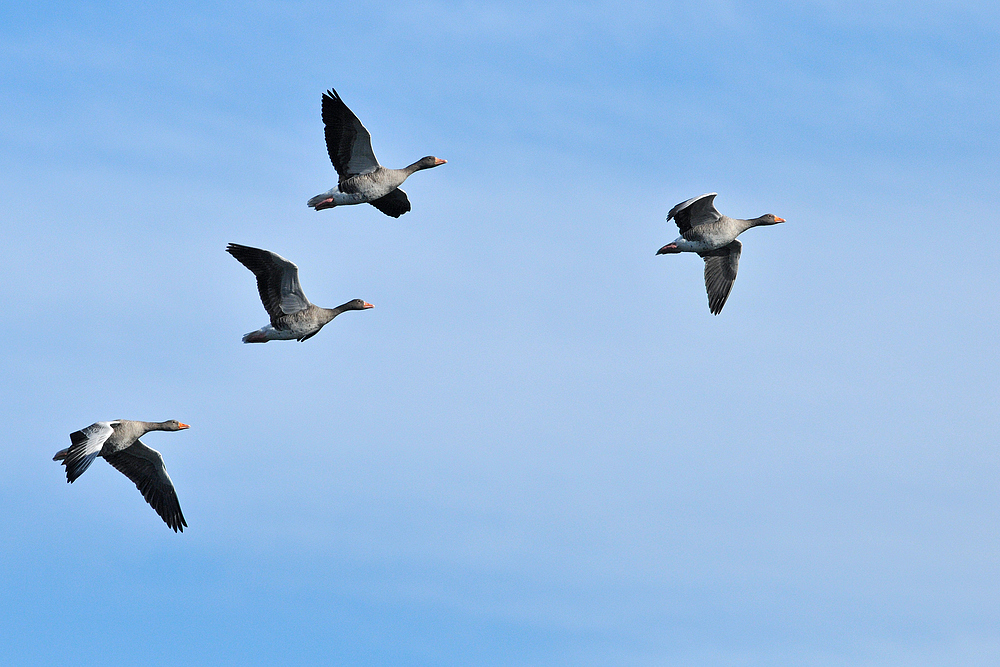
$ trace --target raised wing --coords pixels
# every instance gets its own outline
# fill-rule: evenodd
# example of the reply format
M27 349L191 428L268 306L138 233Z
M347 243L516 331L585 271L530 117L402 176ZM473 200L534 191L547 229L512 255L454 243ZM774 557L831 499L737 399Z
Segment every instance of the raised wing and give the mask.
M674 219L682 235L693 227L718 221L722 216L714 206L714 199L718 193L708 193L690 199L676 205L668 212L667 221Z
M325 137L329 156L339 176L341 181L355 175L371 173L380 166L373 152L370 134L357 117L345 104L335 90L331 89L322 97L322 117L325 128Z
M715 315L720 313L728 298L737 275L739 259L741 254L742 245L740 241L735 240L730 243L709 253L702 254L705 264L704 275L710 310Z
M397 218L403 214L411 210L411 205L405 192L397 188L382 197L372 201L369 203L383 213L392 217Z
M127 448L105 457L108 462L134 482L146 501L172 530L182 532L187 525L182 513L173 484L168 475L161 455L138 440Z
M91 464L100 453L105 442L114 432L113 425L119 422L97 422L83 429L70 434L71 444L69 448L59 451L52 460L61 460L66 468L67 480L70 483L74 482Z
M273 326L278 318L304 310L310 305L301 288L298 278L298 268L295 264L275 253L266 250L230 243L225 249L256 276L258 290L262 303L269 315Z

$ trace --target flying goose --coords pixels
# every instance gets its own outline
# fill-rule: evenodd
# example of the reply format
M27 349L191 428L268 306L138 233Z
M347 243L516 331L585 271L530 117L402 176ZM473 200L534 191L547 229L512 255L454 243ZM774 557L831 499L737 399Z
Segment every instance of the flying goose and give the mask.
M67 482L72 483L87 469L96 457L100 456L134 482L146 501L173 531L181 533L186 525L175 490L160 453L144 445L138 438L151 431L177 431L191 428L186 424L173 420L161 422L122 420L97 422L83 429L70 434L71 446L56 453L52 460L61 461L66 468Z
M313 197L306 203L317 211L341 205L368 203L387 215L396 218L412 209L405 192L398 188L410 175L417 171L445 164L446 160L428 156L402 169L387 169L380 165L373 152L370 134L354 113L345 104L335 90L331 89L322 96L322 117L325 127L325 137L329 156L339 176L338 184L326 192Z
M322 308L310 303L304 294L298 280L298 268L295 264L275 253L266 250L230 243L225 250L256 275L259 296L270 318L270 324L256 331L245 334L242 339L244 343L265 343L271 340L295 340L303 341L317 334L320 329L344 311L370 309L372 305L360 299L355 299L333 309Z
M736 238L743 232L752 227L782 223L785 219L768 214L752 219L735 219L721 214L715 207L713 202L718 193L707 193L675 205L668 213L667 220L674 219L681 234L676 240L660 248L656 255L695 252L705 260L704 274L710 310L713 315L720 313L729 295L736 277L742 245Z

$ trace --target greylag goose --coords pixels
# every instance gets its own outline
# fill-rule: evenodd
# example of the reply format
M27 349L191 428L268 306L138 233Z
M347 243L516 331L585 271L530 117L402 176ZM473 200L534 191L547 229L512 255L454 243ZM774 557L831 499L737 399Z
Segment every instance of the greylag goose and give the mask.
M705 260L704 275L710 310L713 315L720 313L729 295L736 277L742 245L736 238L743 232L752 227L782 223L784 219L768 214L752 219L735 219L721 214L715 207L713 202L718 193L707 193L675 205L668 213L667 220L675 220L681 234L676 240L660 248L656 255L695 252Z
M315 335L338 315L345 311L370 309L372 305L360 299L355 299L333 309L322 308L310 303L304 294L298 280L298 268L295 264L275 253L266 250L230 243L225 250L256 275L258 291L265 309L270 317L270 324L256 331L245 334L242 339L244 343L265 343L271 340L295 340L303 341Z
M126 420L122 419L95 423L83 429L70 434L71 446L56 453L53 460L61 461L65 467L68 483L74 482L90 465L96 457L100 456L134 482L146 501L174 532L182 531L187 525L182 513L175 490L160 453L144 445L138 438L151 431L177 431L190 428L187 424L172 420L161 422L150 422Z
M399 187L413 172L446 164L446 160L428 156L402 169L386 169L380 165L373 152L370 134L354 113L345 104L335 90L331 89L322 97L322 117L325 127L325 137L329 156L339 176L338 184L326 192L313 197L306 203L317 211L341 205L368 203L387 215L397 218L412 209L407 196Z

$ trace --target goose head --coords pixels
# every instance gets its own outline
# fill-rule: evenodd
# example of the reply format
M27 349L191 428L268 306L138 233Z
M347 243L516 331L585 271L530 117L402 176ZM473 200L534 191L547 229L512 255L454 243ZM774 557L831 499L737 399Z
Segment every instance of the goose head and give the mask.
M427 156L412 164L411 167L414 171L432 168L445 164L448 161L431 156Z
M177 420L169 420L161 423L161 430L168 431L177 431L191 428L189 425L182 423Z
M777 224L785 222L785 219L776 216L769 213L752 220L755 224L754 226L771 225Z

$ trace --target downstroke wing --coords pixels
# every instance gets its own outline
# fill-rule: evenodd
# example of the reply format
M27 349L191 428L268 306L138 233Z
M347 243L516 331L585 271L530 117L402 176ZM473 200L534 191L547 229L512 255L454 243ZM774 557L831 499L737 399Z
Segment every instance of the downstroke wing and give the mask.
M397 218L403 214L411 210L411 205L405 192L399 188L396 188L382 197L369 202L373 206L383 213L392 217Z
M742 245L740 241L735 240L721 248L702 255L705 262L705 268L704 275L710 310L715 315L720 313L727 300L737 276L738 266Z
M146 501L172 530L183 532L183 528L187 525L182 513L175 490L160 453L146 446L138 440L134 444L127 448L105 457L108 462L134 482Z

